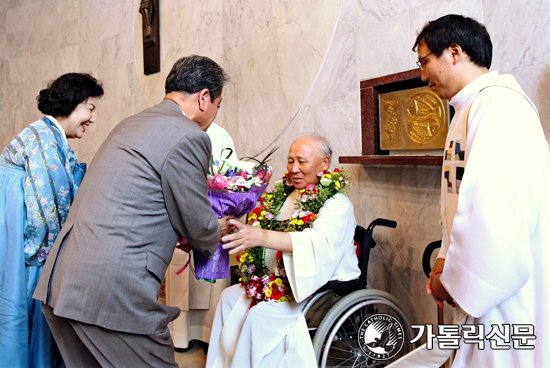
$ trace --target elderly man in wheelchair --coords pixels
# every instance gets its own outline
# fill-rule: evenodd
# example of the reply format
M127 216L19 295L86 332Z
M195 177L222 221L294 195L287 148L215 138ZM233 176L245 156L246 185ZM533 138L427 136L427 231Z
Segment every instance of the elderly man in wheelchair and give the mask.
M240 256L241 284L232 286L223 292L218 304L212 329L206 367L233 367L246 368L339 366L381 366L371 358L362 354L357 334L363 319L370 314L381 312L395 316L401 324L409 325L396 300L390 295L377 290L366 289L366 265L372 241L372 228L377 224L394 227L396 223L382 220L367 229L356 227L353 206L344 194L349 186L347 175L337 169L329 171L332 149L324 137L317 135L308 135L297 138L290 147L285 177L262 196L260 208L253 216L254 225L246 225L231 219L238 232L221 238L231 255L245 250ZM308 309L316 310L315 301L322 305L337 303L338 310L331 309L320 324L306 322ZM360 251L353 242L357 231L362 246ZM386 337L395 345L395 336L385 333ZM366 262L360 268L357 255Z

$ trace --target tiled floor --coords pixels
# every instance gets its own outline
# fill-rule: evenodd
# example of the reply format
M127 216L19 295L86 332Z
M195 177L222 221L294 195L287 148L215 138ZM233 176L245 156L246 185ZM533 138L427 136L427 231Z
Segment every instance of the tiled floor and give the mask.
M206 364L206 356L203 351L202 347L198 344L194 344L193 348L191 350L184 353L175 353L175 358L180 368L204 368Z

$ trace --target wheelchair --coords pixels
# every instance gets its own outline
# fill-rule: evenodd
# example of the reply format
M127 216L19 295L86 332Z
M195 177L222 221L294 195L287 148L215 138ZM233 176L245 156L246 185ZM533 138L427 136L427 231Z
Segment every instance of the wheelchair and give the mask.
M358 279L344 282L336 281L330 281L316 292L304 306L302 310L305 316L319 367L323 368L332 367L383 367L416 348L408 342L414 337L408 315L398 300L387 292L370 288L367 284L367 269L370 251L376 244L372 236L375 226L382 226L396 228L397 222L379 218L370 223L367 229L360 226L356 227L354 239L358 249L358 257L361 274ZM368 317L381 314L389 315L398 321L403 329L403 345L398 354L387 360L373 358L363 352L364 346L360 346L362 324Z

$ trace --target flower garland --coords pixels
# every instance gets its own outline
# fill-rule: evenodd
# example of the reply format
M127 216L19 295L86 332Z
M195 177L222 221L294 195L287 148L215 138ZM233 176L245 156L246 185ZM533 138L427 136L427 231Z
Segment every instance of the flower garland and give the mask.
M342 170L336 168L333 172L327 171L317 174L320 182L316 185L311 184L301 190L295 204L295 210L290 220L278 221L276 219L286 198L294 191L289 174L285 173L282 179L276 182L274 188L267 189L260 199L260 205L253 210L251 215L252 225L263 229L286 232L301 231L312 226L316 220L321 209L327 200L338 193L347 193L350 187L349 176ZM268 301L272 300L280 302L293 300L293 296L284 267L281 250L277 252L275 258L276 263L273 274L269 275L264 258L265 248L261 247L248 248L245 253L237 256L238 266L241 285L246 288L246 296L253 299L253 305L260 301Z

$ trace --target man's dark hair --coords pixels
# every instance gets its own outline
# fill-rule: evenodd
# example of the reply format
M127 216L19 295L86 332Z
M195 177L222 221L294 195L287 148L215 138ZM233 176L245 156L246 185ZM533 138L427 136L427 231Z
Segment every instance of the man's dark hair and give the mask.
M176 92L183 92L189 94L194 94L204 89L208 89L212 101L221 95L225 83L228 79L227 75L221 67L211 59L207 57L195 55L180 58L173 66L166 80L165 89L165 93Z
M90 75L81 73L67 73L54 80L49 83L47 88L40 91L37 97L38 109L43 113L47 115L63 117L69 116L80 103L84 102L90 97L99 97L103 96L104 92L100 82Z
M438 57L449 47L454 44L460 46L469 57L474 64L483 67L490 68L492 60L492 43L489 34L484 25L471 18L458 15L451 14L427 23L418 35L412 50L416 51L417 47L423 38L430 51Z

